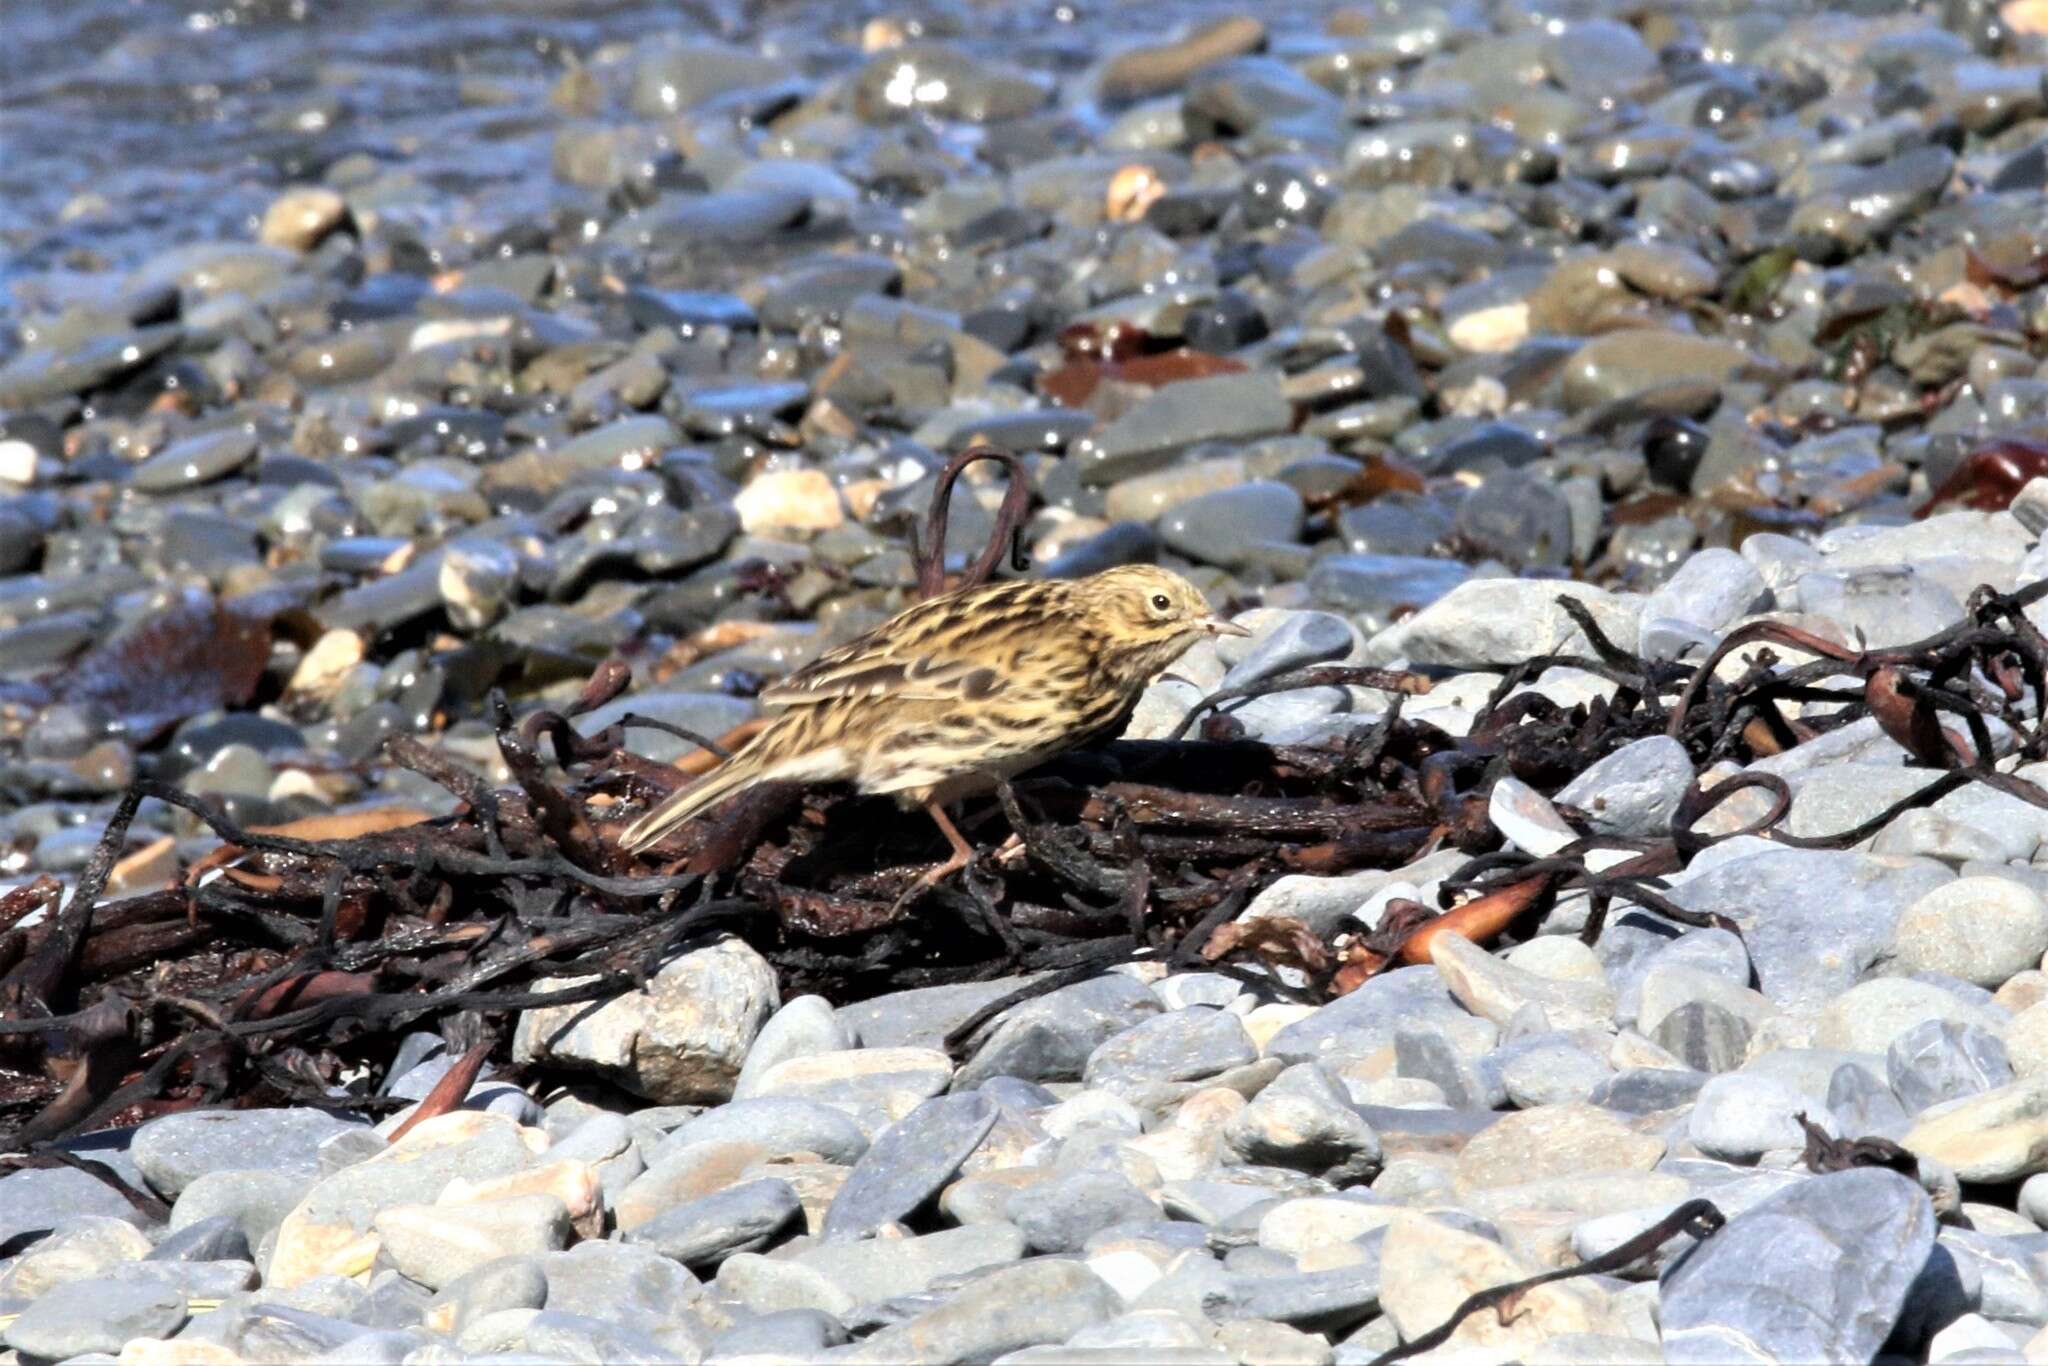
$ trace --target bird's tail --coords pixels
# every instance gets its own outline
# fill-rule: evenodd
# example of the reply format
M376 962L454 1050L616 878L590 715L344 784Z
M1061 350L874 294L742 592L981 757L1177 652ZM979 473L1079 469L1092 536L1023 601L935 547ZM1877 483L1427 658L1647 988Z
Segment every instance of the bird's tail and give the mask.
M636 853L658 842L681 824L768 776L760 757L758 741L638 817L621 834L619 844L626 852Z

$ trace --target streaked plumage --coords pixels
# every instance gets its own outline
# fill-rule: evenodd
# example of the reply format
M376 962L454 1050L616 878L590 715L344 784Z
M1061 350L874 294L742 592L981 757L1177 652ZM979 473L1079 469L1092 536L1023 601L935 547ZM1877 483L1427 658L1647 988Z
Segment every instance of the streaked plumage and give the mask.
M917 604L870 632L822 656L760 696L781 714L724 765L633 821L620 840L628 851L641 850L728 797L762 781L851 782L865 795L887 794L930 812L953 847L953 859L925 879L922 887L965 863L972 853L941 808L1103 735L1123 718L1147 682L1204 635L1247 633L1213 616L1198 589L1177 573L1135 565L1076 580L1019 580L942 595Z

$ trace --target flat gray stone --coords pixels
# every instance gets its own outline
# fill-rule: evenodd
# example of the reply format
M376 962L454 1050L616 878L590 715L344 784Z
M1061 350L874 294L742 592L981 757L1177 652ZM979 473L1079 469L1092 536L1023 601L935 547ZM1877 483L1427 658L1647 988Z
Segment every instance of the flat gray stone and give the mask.
M110 1217L143 1227L149 1220L109 1185L86 1173L68 1168L16 1169L0 1178L0 1243L10 1242L26 1234L45 1233L71 1218L90 1215Z
M646 1247L691 1268L712 1268L733 1253L759 1250L804 1227L804 1211L794 1189L786 1181L771 1178L747 1182L668 1209L625 1234L630 1245Z
M1934 1247L1935 1219L1930 1199L1917 1184L1891 1171L1864 1167L1805 1180L1737 1217L1663 1277L1659 1311L1665 1361L1719 1365L1731 1361L1865 1361L1873 1357L1897 1323L1909 1289Z
M1476 1056L1493 1047L1499 1032L1496 1026L1469 1013L1451 997L1438 971L1430 965L1396 969L1371 979L1355 991L1317 1009L1315 1013L1283 1028L1267 1045L1265 1055L1287 1063L1320 1062L1330 1065L1361 1060L1393 1044L1398 1030L1435 1031L1467 1056Z
M884 1223L902 1220L937 1195L994 1126L1001 1111L985 1096L970 1093L934 1097L882 1131L848 1176L827 1213L821 1235L828 1241L866 1237Z
M1953 878L1949 870L1926 860L1896 860L1849 852L1794 849L1773 849L1738 858L1680 883L1669 893L1673 901L1690 910L1720 912L1739 924L1764 995L1784 1010L1817 1012L1856 983L1889 944L1896 919L1923 894Z
M1093 1051L1115 1036L1164 1010L1158 995L1129 976L1114 973L1084 981L1021 1004L1002 1017L951 1082L955 1091L972 1090L993 1077L1006 1076L1035 1081L1078 1081Z
M1006 1353L1040 1344L1062 1342L1078 1331L1121 1313L1122 1303L1110 1286L1079 1262L1045 1257L1021 1263L977 1278L934 1307L882 1330L845 1351L843 1361L895 1365L902 1362L959 1363L990 1361Z
M1163 1218L1159 1207L1122 1173L1084 1169L1062 1173L1016 1192L1007 1203L1008 1220L1022 1231L1032 1251L1044 1253L1079 1252L1095 1232L1120 1224L1156 1222Z
M1258 1061L1260 1052L1236 1014L1197 1005L1150 1018L1106 1040L1089 1055L1083 1081L1091 1088L1103 1088L1135 1104L1162 1096L1165 1086L1203 1081Z
M693 1144L708 1142L747 1142L777 1153L812 1152L831 1164L854 1165L869 1148L869 1141L858 1125L841 1109L796 1097L761 1096L733 1101L708 1110L674 1129L648 1157L650 1166Z
M300 1108L269 1109L188 1111L164 1116L140 1125L132 1139L131 1154L154 1190L173 1199L199 1177L217 1169L258 1169L311 1178L319 1172L318 1146L345 1130L363 1128L364 1124L319 1110Z
M548 1281L546 1304L560 1311L611 1318L631 1324L656 1323L698 1300L703 1291L696 1277L680 1264L652 1250L623 1243L587 1240L564 1252L544 1254L537 1259Z
M947 1034L981 1008L1029 984L1031 977L1011 977L986 981L915 989L884 995L838 1010L838 1018L863 1047L942 1047Z
M997 1221L967 1225L911 1238L820 1243L795 1254L793 1262L822 1274L860 1303L876 1303L927 1290L935 1281L1017 1261L1026 1254L1025 1234L1014 1224Z
M1585 810L1595 831L1626 836L1652 837L1668 833L1671 818L1695 777L1690 757L1679 742L1663 735L1628 743L1578 775L1555 795L1556 803Z
M5 1331L4 1342L25 1357L56 1361L96 1352L118 1354L131 1339L169 1337L188 1317L185 1295L168 1285L95 1279L61 1282L35 1299Z

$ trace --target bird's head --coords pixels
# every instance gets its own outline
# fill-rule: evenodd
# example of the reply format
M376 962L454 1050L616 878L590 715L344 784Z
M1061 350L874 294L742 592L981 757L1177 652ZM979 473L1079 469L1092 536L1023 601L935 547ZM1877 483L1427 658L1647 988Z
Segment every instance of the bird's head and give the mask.
M1248 636L1250 631L1215 615L1199 589L1180 575L1154 566L1127 566L1108 570L1074 583L1081 614L1095 627L1103 644L1106 665L1114 672L1137 684L1164 669L1202 637L1223 635Z

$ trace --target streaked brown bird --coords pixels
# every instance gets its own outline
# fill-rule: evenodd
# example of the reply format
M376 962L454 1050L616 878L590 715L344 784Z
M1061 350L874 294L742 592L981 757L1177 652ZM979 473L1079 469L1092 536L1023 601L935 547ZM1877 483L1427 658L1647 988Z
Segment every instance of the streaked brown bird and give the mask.
M646 849L688 819L763 781L850 782L864 795L894 795L903 807L923 806L951 845L952 855L905 894L914 895L967 864L974 854L943 808L1108 733L1122 722L1148 681L1204 636L1250 634L1213 614L1195 585L1165 569L1133 565L1074 580L1018 580L958 591L921 601L870 632L826 654L760 695L780 715L723 765L634 820L620 838L628 852Z

